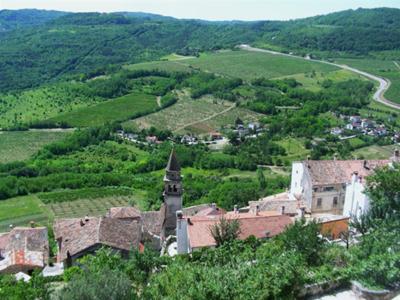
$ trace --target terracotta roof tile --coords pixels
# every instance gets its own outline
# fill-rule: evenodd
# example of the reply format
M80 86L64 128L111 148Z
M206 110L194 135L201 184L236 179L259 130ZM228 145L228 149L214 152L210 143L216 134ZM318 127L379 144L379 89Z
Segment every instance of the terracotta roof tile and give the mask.
M358 175L364 178L372 173L374 169L388 165L390 161L388 160L327 160L314 161L305 161L304 164L308 168L312 181L314 185L339 184L343 184L351 181L352 174L358 171Z
M258 238L263 238L267 237L272 237L284 231L287 226L293 222L290 217L286 215L281 215L275 212L264 212L257 215L250 213L227 213L224 217L228 219L239 219L241 232L239 238L241 239L245 239L252 235ZM207 247L214 246L215 242L210 232L210 227L218 222L221 216L197 217L195 216L190 218L190 225L188 225L188 233L190 245L192 248Z
M111 218L128 219L140 219L141 217L141 211L134 207L113 207L109 209L107 216Z
M78 219L61 219L56 221L54 225L54 231L57 239L62 238L62 246L60 250L60 255L59 259L63 260L67 258L67 251L72 256L76 255L87 249L96 245L101 244L128 251L139 246L138 245L140 240L140 224L137 222L133 222L127 223L123 220L113 218L101 217L91 217L86 220L77 218Z

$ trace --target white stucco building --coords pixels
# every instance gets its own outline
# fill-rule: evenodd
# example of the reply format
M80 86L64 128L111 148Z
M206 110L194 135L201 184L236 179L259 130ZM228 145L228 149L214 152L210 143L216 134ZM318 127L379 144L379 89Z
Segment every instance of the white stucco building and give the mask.
M341 215L345 212L348 213L353 210L354 205L362 206L362 209L367 209L367 199L364 199L362 180L373 172L377 168L385 166L389 164L391 160L323 160L319 161L309 160L299 162L294 162L292 166L292 172L290 192L293 198L298 198L300 194L306 206L306 211L310 213L327 213ZM356 200L346 204L346 197L351 197L356 198ZM352 182L353 174L357 174L359 181ZM354 193L353 197L350 193L349 186Z

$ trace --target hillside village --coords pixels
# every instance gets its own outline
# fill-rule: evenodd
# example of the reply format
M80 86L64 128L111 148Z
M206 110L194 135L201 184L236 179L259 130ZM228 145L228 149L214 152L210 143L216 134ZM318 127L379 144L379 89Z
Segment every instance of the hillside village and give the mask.
M34 270L42 270L44 276L53 276L62 274L63 270L74 265L80 257L93 253L103 247L109 247L127 257L129 252L135 249L142 251L148 246L162 254L171 256L190 253L206 247L215 247L216 243L209 229L223 219L240 221L240 234L238 238L243 240L253 236L259 239L268 239L280 234L297 219L315 220L321 225L320 232L330 243L344 244L344 238L349 231L349 222L351 218L359 218L369 210L369 200L367 195L363 193L365 185L365 178L379 168L400 162L400 155L397 149L389 160L354 160L350 161L336 160L315 161L309 160L293 163L290 189L286 192L270 196L251 202L245 207L235 207L233 211L226 211L217 207L214 203L190 207L182 207L182 197L184 192L180 167L176 153L172 150L165 170L164 183L164 203L159 211L141 211L134 207L113 207L104 216L96 217L90 216L72 219L57 219L54 223L54 237L57 243L56 263L49 263L49 236L45 227L38 227L32 222L30 227L10 227L11 231L0 235L0 273L11 273L27 281ZM357 232L353 232L351 242L357 242Z

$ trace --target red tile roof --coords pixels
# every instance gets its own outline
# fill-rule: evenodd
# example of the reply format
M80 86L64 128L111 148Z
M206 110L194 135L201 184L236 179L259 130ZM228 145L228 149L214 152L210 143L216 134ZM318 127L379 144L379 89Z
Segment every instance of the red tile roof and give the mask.
M141 211L137 209L134 207L113 207L109 209L107 216L111 218L126 219L140 219L141 217Z
M262 212L257 215L250 213L235 213L231 212L224 215L225 218L230 219L239 219L241 232L239 236L240 239L245 239L250 236L254 236L260 238L272 237L279 234L284 231L287 226L293 222L290 217L286 215L281 215L276 212ZM215 224L220 220L221 216L215 216L197 217L195 216L190 218L190 221L188 227L188 233L190 245L193 248L208 247L217 245L210 232L210 227Z
M72 257L92 247L100 244L128 251L138 247L141 236L141 227L139 222L132 222L128 223L123 220L119 219L103 217L91 217L86 220L77 218L73 219L62 219L56 220L54 227L54 231L56 239L61 239L62 243L59 255L59 260L66 260L68 251Z
M352 175L354 172L358 172L358 175L364 178L372 173L374 169L388 165L390 161L388 160L325 160L315 161L311 160L304 162L309 171L312 181L314 185L339 184L343 184L351 181Z

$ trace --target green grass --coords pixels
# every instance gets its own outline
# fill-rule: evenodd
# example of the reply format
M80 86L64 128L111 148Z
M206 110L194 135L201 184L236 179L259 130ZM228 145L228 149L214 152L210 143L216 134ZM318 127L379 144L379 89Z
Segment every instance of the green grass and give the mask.
M134 93L127 95L92 106L88 107L68 113L60 115L49 120L59 122L65 122L72 126L77 127L97 126L102 125L108 122L123 121L142 115L150 113L156 110L158 107L155 96L139 93Z
M395 102L400 103L400 69L394 64L393 60L373 59L337 59L337 63L348 65L367 72L386 78L390 80L392 84L389 90L385 93L385 97L389 100Z
M359 138L355 137L356 138L352 138L347 140L351 146L357 148L361 147L365 145L365 142Z
M279 158L287 160L292 161L299 160L303 160L310 154L310 150L306 149L304 145L305 141L304 139L296 138L286 138L286 139L278 141L276 143L284 148L286 151L287 156L283 156Z
M9 230L9 225L12 224L15 226L29 226L30 221L43 225L47 225L47 221L51 214L46 207L37 197L33 195L18 197L0 201L0 232Z
M42 130L40 131L32 131L10 132L0 132L0 163L7 163L13 161L18 161L27 159L35 153L45 145L62 139L70 132L66 131L50 131Z
M369 146L358 149L352 152L352 156L359 159L388 159L392 156L395 149L400 147L396 145L381 146L375 145L371 145L373 146Z

